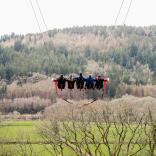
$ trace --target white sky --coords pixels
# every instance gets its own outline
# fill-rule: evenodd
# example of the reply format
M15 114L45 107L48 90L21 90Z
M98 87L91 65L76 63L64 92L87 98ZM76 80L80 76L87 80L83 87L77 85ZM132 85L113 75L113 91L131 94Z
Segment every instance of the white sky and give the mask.
M121 4L122 0L38 0L44 16L48 29L59 28L70 27L75 26L104 25L113 25L118 11ZM39 32L31 6L28 0L0 0L0 35L6 34L10 34L12 32L16 32L14 33L19 34L34 33ZM133 0L133 1L126 24L126 25L145 26L152 25L156 25L156 0ZM125 0L124 6L118 21L117 24L120 25L123 23L124 16L128 7L130 0ZM42 31L45 31L45 28L42 22L35 0L32 0L33 3L38 15L39 19L42 25Z

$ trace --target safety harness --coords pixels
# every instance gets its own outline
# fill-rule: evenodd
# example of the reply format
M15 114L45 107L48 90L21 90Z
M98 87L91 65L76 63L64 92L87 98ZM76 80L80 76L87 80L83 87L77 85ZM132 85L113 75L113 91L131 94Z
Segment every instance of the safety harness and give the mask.
M58 94L58 89L62 89L61 90L61 91L66 87L64 86L61 88L59 87L62 85L58 84L58 80L56 79L55 79L53 80L52 81L54 87L55 93L58 98L60 98L68 103L73 104L73 103L62 97L63 96ZM103 79L103 85L102 94L102 98L103 98L106 92L107 83L108 79ZM95 98L90 102L83 105L86 106L84 105L88 105L98 100ZM76 87L81 90L82 89L82 85L81 87L79 86L80 87ZM98 89L100 89L99 87Z

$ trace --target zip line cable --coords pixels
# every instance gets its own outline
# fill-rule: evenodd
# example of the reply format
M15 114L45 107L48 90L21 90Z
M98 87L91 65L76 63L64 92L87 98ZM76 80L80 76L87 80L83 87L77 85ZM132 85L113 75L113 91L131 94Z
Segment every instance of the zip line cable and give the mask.
M29 0L30 4L34 14L38 28L39 28L40 34L42 32L41 29L38 18L37 19L37 15L33 6L33 4L31 0Z
M47 25L45 21L45 19L43 15L43 13L39 4L38 0L36 0L36 3L39 10L40 14L42 18L42 20L46 29L47 32L48 30L48 29Z
M130 0L130 2L126 13L123 21L123 27L124 25L123 32L124 37L125 35L125 27L126 21L128 17L128 15L130 11L133 0ZM116 24L121 12L121 11L123 7L123 3L124 5L125 0L122 0L122 2L120 6L119 10L115 19L115 22L114 25L116 29Z
M124 1L126 0L122 0L122 2L120 6L119 10L115 19L114 25L116 26L116 24L120 14L123 7Z
M123 24L124 26L128 17L128 15L130 11L133 0L131 0L126 14L123 22Z
M32 0L29 0L30 4L31 4L31 8L32 8L36 21L36 23L37 23L39 30L42 35L43 44L45 44L46 43L43 34L42 33L41 27L38 18L37 18L37 14L33 5ZM46 25L46 26L48 26ZM38 3L39 4L39 3ZM44 20L45 21L45 20ZM46 23L45 23L46 24ZM47 28L47 27L46 27ZM48 30L48 29L47 30Z

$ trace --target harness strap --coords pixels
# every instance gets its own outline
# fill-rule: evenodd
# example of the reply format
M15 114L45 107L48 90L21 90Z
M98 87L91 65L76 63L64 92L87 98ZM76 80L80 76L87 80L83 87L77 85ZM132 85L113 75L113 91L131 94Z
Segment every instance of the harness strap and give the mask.
M53 84L56 96L57 94L58 96L58 84L57 80L53 80Z
M104 79L103 82L103 90L102 97L105 95L107 83L107 80Z

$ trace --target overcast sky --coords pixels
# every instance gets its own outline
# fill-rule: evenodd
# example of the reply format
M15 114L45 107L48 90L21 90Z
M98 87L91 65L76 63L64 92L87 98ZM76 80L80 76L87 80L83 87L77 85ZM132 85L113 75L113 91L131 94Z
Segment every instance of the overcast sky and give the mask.
M104 25L113 25L118 11L121 4L122 0L38 0L46 22L48 29L70 27L75 26ZM35 19L29 0L0 0L0 35L6 34L10 34L12 32L16 32L14 33L19 34L34 33L39 32L39 28L37 26ZM156 25L156 0L133 0L132 6L127 19L126 24L127 25L141 26ZM121 14L117 23L119 25L123 24L123 20L127 10L130 0L125 0ZM42 31L46 30L44 26L36 4L36 0L32 0L34 6L38 16L41 25Z

